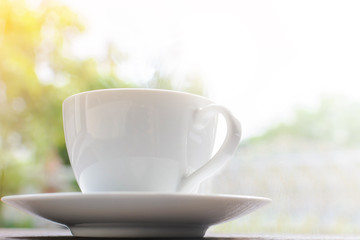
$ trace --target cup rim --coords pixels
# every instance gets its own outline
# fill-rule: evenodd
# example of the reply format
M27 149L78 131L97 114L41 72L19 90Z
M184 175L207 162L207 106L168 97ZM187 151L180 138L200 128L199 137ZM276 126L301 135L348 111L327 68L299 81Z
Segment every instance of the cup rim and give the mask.
M69 96L64 99L63 104L69 100L77 96L93 93L100 92L121 92L125 91L142 92L151 92L168 93L177 94L192 97L199 98L211 102L209 103L213 103L213 101L206 97L199 95L191 93L181 91L164 89L144 88L108 88L106 89L99 89L86 91L77 93Z

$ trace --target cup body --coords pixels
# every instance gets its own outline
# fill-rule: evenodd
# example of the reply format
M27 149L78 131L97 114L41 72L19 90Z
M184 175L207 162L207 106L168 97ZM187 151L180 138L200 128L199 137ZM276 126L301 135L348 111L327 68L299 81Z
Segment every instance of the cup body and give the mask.
M197 109L214 103L203 97L191 94L165 90L143 89L107 89L86 92L74 95L66 99L63 104L63 119L66 144L72 167L81 191L85 193L109 191L141 191L164 192L176 192L182 179L202 166L210 159L214 144L217 122L217 114L212 114L201 128L197 127L194 123L194 115Z

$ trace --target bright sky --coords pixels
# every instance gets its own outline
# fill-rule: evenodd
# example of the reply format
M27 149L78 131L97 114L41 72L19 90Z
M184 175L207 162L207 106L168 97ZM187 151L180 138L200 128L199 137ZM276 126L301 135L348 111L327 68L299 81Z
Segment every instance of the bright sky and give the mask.
M209 96L215 101L228 107L242 122L245 138L259 133L275 122L290 118L295 108L300 106L315 107L321 97L328 95L345 95L360 102L360 80L360 1L348 1L344 0L330 1L305 0L297 1L282 0L277 1L201 0L86 0L63 0L75 11L80 14L87 25L87 33L74 43L74 52L79 56L104 56L106 43L113 42L121 52L128 54L128 59L118 72L122 77L130 81L143 82L149 80L157 67L166 72L171 72L179 81L189 74L196 74L202 77L208 86Z

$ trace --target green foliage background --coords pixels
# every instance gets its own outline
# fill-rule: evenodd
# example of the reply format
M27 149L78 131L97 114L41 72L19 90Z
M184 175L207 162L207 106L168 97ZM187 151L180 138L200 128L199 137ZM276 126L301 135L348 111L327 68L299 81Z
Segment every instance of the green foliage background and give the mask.
M34 166L44 166L55 159L60 159L63 163L68 164L62 127L62 101L68 96L83 91L102 88L115 87L130 87L131 85L120 80L112 73L111 68L118 53L110 48L106 60L100 63L104 65L108 65L109 71L100 74L98 70L99 62L95 59L77 59L71 56L68 49L69 45L73 39L84 31L84 27L79 20L77 15L65 6L60 5L52 1L46 1L37 9L29 9L25 1L14 1L0 0L0 7L0 66L0 129L1 143L0 147L1 159L1 195L18 193L29 185L41 186L40 191L51 191L48 187L46 182L38 181L39 174L47 169L38 170L38 174L32 174Z
M30 8L25 0L0 0L0 196L22 193L69 191L78 191L77 185L71 174L65 180L53 181L59 177L55 176L63 174L62 168L69 168L69 161L65 145L62 124L62 103L65 98L73 94L96 89L113 88L144 87L174 89L170 76L166 76L159 71L154 74L153 78L145 87L124 81L117 76L115 68L127 59L112 44L108 45L105 58L100 59L90 58L77 58L71 54L71 43L86 30L78 15L66 6L56 1L42 1L38 7ZM198 94L204 94L204 89L202 83L199 79L190 79L181 90ZM12 224L0 217L0 226L7 226ZM0 214L3 205L0 203Z

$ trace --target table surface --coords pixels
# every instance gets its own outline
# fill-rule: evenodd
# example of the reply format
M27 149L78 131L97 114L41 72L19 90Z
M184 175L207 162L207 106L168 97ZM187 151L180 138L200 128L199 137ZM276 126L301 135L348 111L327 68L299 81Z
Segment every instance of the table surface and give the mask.
M281 235L253 234L234 234L228 235L223 234L219 235L213 235L205 236L205 238L200 238L198 239L223 240L287 240L360 240L360 236L343 236L321 235L297 235L285 234ZM57 240L76 239L80 239L82 240L87 238L77 238L72 236L69 230L65 229L0 229L0 240L34 240L38 239L41 240ZM88 238L91 239L96 239L94 238ZM180 240L179 238L176 239Z

